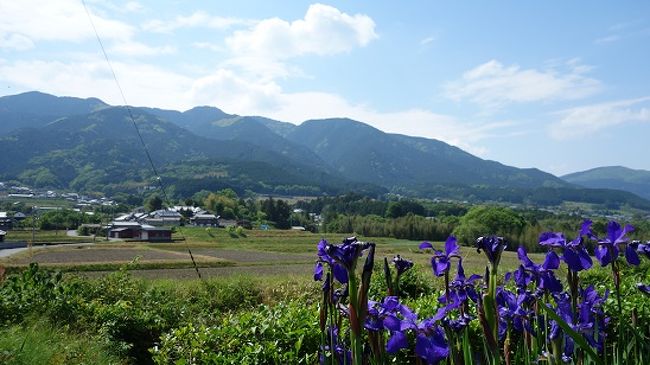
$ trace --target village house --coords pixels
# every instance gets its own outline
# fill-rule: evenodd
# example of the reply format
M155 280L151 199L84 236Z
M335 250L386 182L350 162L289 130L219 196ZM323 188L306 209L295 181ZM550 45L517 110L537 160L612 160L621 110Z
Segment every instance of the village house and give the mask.
M13 218L8 216L7 212L0 212L0 230L11 230L13 227Z
M175 211L163 209L151 212L144 218L141 221L146 224L157 226L170 225L177 226L181 224L182 215Z
M205 213L203 214L197 214L193 216L190 220L191 224L197 226L208 226L215 227L219 226L219 220L217 216L213 214L209 214Z
M108 234L109 238L114 238L130 240L147 241L153 242L168 241L172 241L172 233L170 228L158 227L146 224L141 224L137 222L128 222L122 221L118 222L114 221L109 225Z

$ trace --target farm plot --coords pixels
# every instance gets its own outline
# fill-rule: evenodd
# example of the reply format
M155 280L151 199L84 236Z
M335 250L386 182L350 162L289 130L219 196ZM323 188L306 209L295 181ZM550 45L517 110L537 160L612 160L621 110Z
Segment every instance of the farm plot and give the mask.
M310 277L313 270L313 264L293 264L271 265L238 266L222 267L202 267L199 270L203 278L235 277L239 276L263 278L276 277L289 277L294 276L306 280ZM182 279L197 279L196 271L192 268L180 268L174 269L168 268L166 269L149 269L143 270L139 269L129 270L129 273L137 277L154 280L158 280L171 279L175 280ZM108 271L89 271L81 273L85 277L89 277L94 278L106 275Z
M287 253L267 251L239 250L233 249L211 248L201 248L192 248L193 254L198 255L219 258L237 263L246 264L272 264L284 262L305 263L314 262L315 258L314 254L306 254ZM173 248L169 251L188 254L185 248Z
M183 255L174 252L150 249L124 248L85 248L46 250L41 250L34 252L33 258L27 257L23 257L15 261L16 264L28 264L31 262L36 262L40 264L60 264L83 263L112 262L130 262L135 258L139 257L141 261L156 261L185 260L187 255Z
M11 270L18 270L33 262L42 266L55 268L64 271L95 271L99 270L109 272L116 270L126 265L133 269L162 269L191 268L193 265L187 253L153 249L148 247L137 247L121 245L112 245L107 247L90 246L57 248L46 248L34 250L31 255L26 251L7 259L1 263ZM233 265L229 261L214 257L199 255L194 255L195 262L201 267L217 267Z

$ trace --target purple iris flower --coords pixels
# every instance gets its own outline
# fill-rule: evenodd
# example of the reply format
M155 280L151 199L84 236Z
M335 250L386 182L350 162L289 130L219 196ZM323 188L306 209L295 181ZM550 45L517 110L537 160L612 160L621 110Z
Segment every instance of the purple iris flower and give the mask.
M439 309L437 313L432 317L418 322L417 316L409 310L405 313L400 312L406 307L401 306L398 311L402 320L398 323L384 321L384 327L391 331L391 336L388 340L386 346L387 353L394 353L398 351L409 347L408 336L408 330L414 332L416 337L415 354L422 359L428 364L437 364L449 356L449 347L446 341L443 329L436 323L445 317L450 310L458 307L458 303L454 303L445 307ZM385 304L398 302L396 297L395 300Z
M426 363L434 365L447 358L450 350L445 338L443 329L428 318L422 322L418 327L416 337L415 354L426 361Z
M562 284L554 275L553 270L556 270L559 266L559 258L554 251L549 251L546 256L544 263L540 265L533 262L528 256L524 248L519 246L518 253L518 257L521 263L520 269L519 273L515 271L515 281L519 287L525 288L530 281L535 281L538 288L553 293L562 291ZM525 272L530 273L530 277L525 276ZM518 274L524 277L522 278L518 278ZM524 274L520 272L525 271Z
M331 351L338 364L350 364L352 360L351 354L350 350L346 349L344 343L339 342L339 329L335 326L331 326L333 327L328 327L326 337L327 335L328 340L326 341L327 345L321 348L320 360L320 364L324 364L328 363L328 362L325 356L325 352ZM334 348L332 349L330 348L330 344L333 344Z
M599 352L602 352L604 344L604 339L606 335L606 330L609 320L604 314L602 307L607 297L607 292L604 297L599 295L592 285L583 290L581 288L581 300L578 304L578 311L577 316L574 320L571 308L571 301L569 295L566 293L557 294L554 296L557 307L555 311L573 330L581 334L589 344ZM565 342L564 357L568 359L572 356L574 347L573 340L568 336L564 335ZM562 334L562 330L555 321L551 321L551 328L549 337L553 340Z
M445 250L444 252L437 250L434 251L434 255L431 259L431 263L434 275L438 276L442 276L449 271L450 267L450 259L453 257L460 258L459 253L459 247L455 236L451 235L447 239L445 243ZM433 249L432 243L425 241L420 244L419 247L420 249L424 249L428 248Z
M504 338L509 323L511 324L513 329L517 332L521 333L525 330L532 333L532 328L529 323L528 319L532 312L525 307L529 307L535 299L528 293L523 290L520 294L516 294L506 289L499 287L497 290L496 304L499 315L499 326L498 330L500 339Z
M563 251L562 260L566 263L570 270L577 272L591 268L593 264L592 260L587 251L583 243L584 237L594 238L594 236L591 230L592 220L585 220L582 224L578 234L575 239L571 241L567 241L563 234L559 232L545 232L540 235L539 240L539 244L551 248L559 248Z
M471 321L474 318L466 314L461 314L458 318L454 319L450 319L446 317L442 319L442 321L445 325L447 327L451 328L451 330L458 333L468 326Z
M629 239L626 234L633 231L634 227L630 225L623 227L615 221L610 221L607 225L607 233L605 238L598 240L598 246L595 250L595 255L603 267L606 266L617 258L621 249L624 249L624 255L628 263L632 265L639 265L640 261L639 257L632 245L628 244Z
M649 241L644 244L638 244L637 252L642 254L646 255L646 257L650 259L650 241Z
M378 331L385 329L392 331L399 331L401 328L401 323L402 319L414 321L417 319L417 315L412 312L409 308L399 302L398 296L388 296L381 302L368 301L368 310L365 324L365 328L369 330Z
M413 267L413 262L409 260L403 258L399 255L396 255L393 259L392 261L395 266L397 273L398 276L402 275L403 273Z
M357 260L362 255L363 251L370 247L370 244L358 241L355 236L343 240L341 244L336 245L328 243L324 238L318 244L318 261L315 266L314 271L314 280L321 280L323 273L323 263L327 263L331 268L334 278L342 284L348 283L348 273L354 271Z
M387 352L394 353L402 349L409 347L408 338L406 331L411 329L416 335L415 354L422 359L428 364L437 364L448 357L450 349L446 341L443 329L435 323L440 319L434 318L428 318L416 324L414 321L402 322L402 330L393 332L391 337L388 341L386 347Z
M457 270L457 274L454 280L452 280L449 286L449 295L452 302L465 303L468 299L476 303L478 302L478 294L475 288L476 281L482 278L480 275L474 274L467 279L462 264L462 260L459 260ZM443 294L438 300L442 303L447 303L446 295Z
M650 295L650 285L645 285L642 283L637 283L637 288L642 292L648 295Z
M492 266L498 266L503 251L507 246L507 241L503 237L493 236L486 236L484 237L479 237L476 242L477 252L480 253L482 249L485 253Z

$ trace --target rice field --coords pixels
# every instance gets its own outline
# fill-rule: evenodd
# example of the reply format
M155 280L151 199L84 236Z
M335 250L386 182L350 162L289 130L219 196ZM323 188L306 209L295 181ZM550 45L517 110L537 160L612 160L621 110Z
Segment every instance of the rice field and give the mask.
M69 272L79 271L90 277L105 275L127 264L133 275L149 279L193 279L197 277L187 249L191 250L202 277L224 277L236 275L249 275L255 277L302 276L309 279L316 256L316 245L321 238L319 233L274 230L266 231L249 230L240 236L231 235L223 229L188 227L183 227L175 233L173 243L131 243L101 242L86 246L74 245L60 245L56 247L37 247L0 260L0 264L15 270L35 262L42 266L57 268ZM418 250L419 241L401 240L383 237L364 237L363 240L375 242L377 246L376 260L390 259L398 254L413 261L420 270L430 271L430 253ZM467 273L483 273L486 259L472 247L466 247L461 250ZM503 270L511 270L519 266L515 252L505 252L502 259ZM326 234L324 238L332 242L340 242L346 234ZM531 254L532 260L541 261L543 256ZM442 247L440 243L433 243L437 247Z

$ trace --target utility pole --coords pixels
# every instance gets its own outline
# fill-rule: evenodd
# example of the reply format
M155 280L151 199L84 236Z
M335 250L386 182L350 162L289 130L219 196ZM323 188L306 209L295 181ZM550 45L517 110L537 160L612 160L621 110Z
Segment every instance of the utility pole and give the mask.
M38 207L36 206L32 206L32 218L31 216L32 224L32 235L31 240L28 247L29 248L30 258L33 258L33 252L32 248L35 240L35 226L36 214Z

